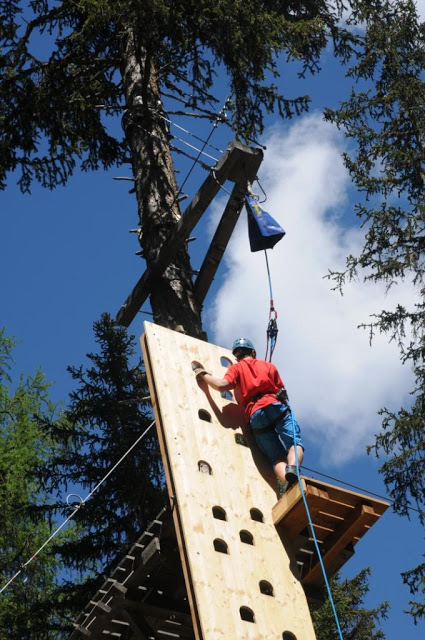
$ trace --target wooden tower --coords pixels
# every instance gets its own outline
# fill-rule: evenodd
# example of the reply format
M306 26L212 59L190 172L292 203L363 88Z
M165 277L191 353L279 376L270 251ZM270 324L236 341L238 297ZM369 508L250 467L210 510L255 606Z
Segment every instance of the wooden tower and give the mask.
M275 476L244 426L242 412L229 392L221 393L199 386L192 371L191 362L198 359L214 375L222 377L233 358L228 350L146 322L141 341L165 472L170 504L142 534L76 620L70 640L110 638L125 640L183 639L188 640L316 640L307 602L320 602L323 579L308 525L300 487L296 484L279 500ZM302 483L329 578L352 556L356 543L387 508L387 503L302 476Z
M134 543L77 618L70 639L158 640L162 639L209 640L315 640L307 602L320 604L322 579L318 556L313 542L300 487L296 485L279 500L276 478L244 426L242 413L230 392L221 393L199 387L191 368L192 360L201 361L210 373L221 377L233 358L228 350L146 322L142 345L167 483L169 502ZM248 182L255 180L263 155L261 150L232 141L188 206L172 235L137 283L117 314L117 323L128 327L173 257L183 245L209 205L227 181L235 183L194 284L195 299L201 309L242 208ZM302 484L329 577L351 557L356 543L387 508L389 504L302 476Z
M312 547L299 487L295 487L277 503L277 483L269 464L256 448L244 426L243 416L231 393L200 388L191 370L191 362L198 359L214 376L223 377L226 368L233 360L231 353L221 348L145 322L145 333L142 344L154 406L169 494L174 506L174 518L191 607L196 639L209 640L227 639L308 640L315 638L302 581L310 588L321 585L320 567ZM386 503L365 501L357 494L303 478L304 489L308 495L321 542L327 549L324 556L333 574L348 558L355 543L387 507Z

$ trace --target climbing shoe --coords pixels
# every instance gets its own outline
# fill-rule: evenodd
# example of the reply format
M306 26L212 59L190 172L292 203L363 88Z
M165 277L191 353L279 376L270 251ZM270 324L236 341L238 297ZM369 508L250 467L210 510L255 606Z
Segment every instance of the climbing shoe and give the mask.
M289 485L292 485L297 482L297 475L296 466L288 465L287 464L285 471L285 478Z
M289 483L286 480L284 483L281 481L279 481L279 495L282 496L283 496L290 487Z

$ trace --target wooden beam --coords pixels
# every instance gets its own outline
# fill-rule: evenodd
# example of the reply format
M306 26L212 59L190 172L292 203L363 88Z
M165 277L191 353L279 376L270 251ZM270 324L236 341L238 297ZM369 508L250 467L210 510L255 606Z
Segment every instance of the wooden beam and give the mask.
M141 562L134 572L126 582L125 587L130 588L143 583L144 578L158 566L160 559L160 545L159 540L156 536L143 551L141 557Z
M124 597L127 592L127 587L115 580L111 583L110 589L108 589L112 592L116 591L122 595Z
M81 634L83 636L89 638L93 637L92 636L91 632L87 629L79 624L73 623L73 625L75 628L75 632L77 632Z
M299 484L297 484L284 493L284 494L279 500L272 508L272 516L273 522L276 526L300 500L302 502L302 496ZM306 491L306 484L304 480L305 479L301 479L303 490Z
M147 626L152 632L161 636L165 635L174 637L194 639L194 633L190 614L144 603L123 599L117 603L117 608L122 616L127 620L133 619L133 623L139 624L141 620L145 622Z
M99 608L100 609L105 613L110 613L111 609L111 607L100 600L96 601L91 600L90 603L91 604L94 606Z
M155 262L148 267L119 311L115 320L120 324L128 327L143 304L150 294L155 280L161 276L174 257L178 252L186 239L226 180L233 180L238 181L243 179L246 185L247 176L255 176L263 156L261 149L252 149L243 145L237 141L233 141L203 184L187 208L177 224L172 236L162 247Z
M314 478L303 476L308 484L327 491L330 499L335 504L338 502L344 505L350 505L355 508L360 502L373 506L374 512L381 516L388 508L389 504L387 501L377 499L377 498L359 493L339 486L330 484Z
M304 529L308 521L306 512L299 485L295 485L273 508L272 513L274 524L282 523L282 532L288 532L293 539L297 535ZM303 486L310 512L312 518L328 503L329 497L327 492L310 485L306 485L305 480L302 479Z
M80 640L82 633L94 639L102 637L103 628L109 632L121 621L112 618L117 607L116 602L124 597L131 598L135 593L137 598L141 597L139 589L148 574L152 575L158 563L160 555L159 535L170 535L173 529L168 508L164 508L150 524L123 558L109 579L104 582L102 586L89 602L74 624L75 629L70 636L70 640ZM168 585L163 589L168 590Z
M157 399L158 397L150 354L146 334L141 337L141 344L146 371L146 374L152 399L152 405L155 417L156 427L167 486L171 502L174 503L175 508L172 509L173 520L175 525L175 531L182 564L182 568L187 591L188 600L192 615L193 626L196 640L202 640L198 610L198 606L195 598L194 587L191 574L188 568L189 563L182 533L182 525L180 511L175 501L176 491L172 471L172 465L168 453L166 445L161 416Z
M246 184L238 183L234 186L211 243L194 284L194 291L195 297L201 308L218 268L220 262L225 251L238 219L244 203L244 195L246 191Z
M149 640L152 638L156 638L158 637L144 619L141 619L140 616L135 616L126 610L122 610L121 614L130 626L133 633L133 637L138 640Z
M356 536L361 537L366 531L371 526L379 519L379 514L375 513L374 508L360 503L354 510L350 517L344 521L338 529L326 539L326 548L329 550L323 554L322 558L325 568L330 567L347 546L351 543ZM308 585L312 585L321 580L321 575L322 571L318 559L311 571L302 580L303 584Z
M233 232L243 206L248 182L253 182L256 176L263 157L262 154L257 154L255 157L251 158L249 163L245 162L243 166L237 165L239 172L238 176L233 176L235 180L235 185L229 198L209 248L203 262L198 276L194 284L194 290L195 296L199 304L202 305L217 271L220 262Z
M117 601L117 607L127 610L136 611L142 613L145 618L155 618L159 620L166 621L170 620L179 623L179 624L192 627L191 618L190 614L159 606L152 605L144 602L139 602L123 599Z
M113 618L109 618L107 622L99 626L96 631L93 635L93 640L105 640L105 637L112 638L117 638L123 640L129 637L130 626L128 622L120 619ZM104 634L104 630L108 632Z

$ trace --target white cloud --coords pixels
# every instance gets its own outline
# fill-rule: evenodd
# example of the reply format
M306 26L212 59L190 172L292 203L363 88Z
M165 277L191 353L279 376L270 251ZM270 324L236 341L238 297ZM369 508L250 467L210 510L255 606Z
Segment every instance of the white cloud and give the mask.
M348 195L349 179L341 161L343 138L336 129L323 121L320 115L313 114L300 119L288 129L276 128L270 132L260 178L269 198L263 206L279 221L288 233L268 254L272 278L274 299L278 314L279 335L274 359L289 390L294 412L303 428L306 439L318 447L324 460L337 464L364 454L364 448L379 428L378 409L385 405L397 408L406 397L411 386L411 373L399 363L397 348L382 336L377 336L371 349L366 331L356 328L373 313L393 307L396 302L408 302L408 291L395 289L386 296L381 286L358 283L347 284L343 297L331 290L331 283L323 278L329 268L343 268L348 253L359 253L363 233L344 224L344 212L349 210ZM264 357L269 304L269 295L264 253L250 253L244 214L225 256L227 273L224 283L208 315L216 344L230 345L234 338L243 335L253 338L259 357Z
M417 8L419 17L421 21L424 21L425 19L425 0L417 0L416 3Z

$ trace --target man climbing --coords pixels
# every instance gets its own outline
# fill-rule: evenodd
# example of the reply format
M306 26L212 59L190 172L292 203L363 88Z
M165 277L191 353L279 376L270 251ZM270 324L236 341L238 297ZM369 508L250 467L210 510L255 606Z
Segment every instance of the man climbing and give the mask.
M286 391L277 369L272 363L256 359L256 353L253 343L247 338L237 338L233 345L232 352L238 363L229 366L223 378L217 378L207 372L199 362L193 361L192 367L197 378L201 379L217 391L235 389L235 397L238 403L244 407L246 423L250 425L259 448L265 454L272 464L276 475L286 487L292 485L297 479L294 440L294 430L299 465L301 465L304 451L298 423L291 415L291 411L288 404Z

